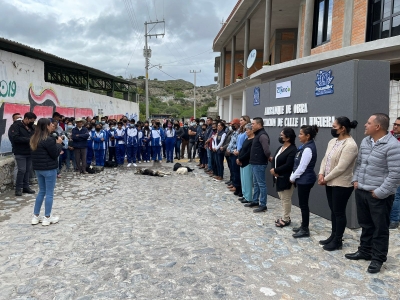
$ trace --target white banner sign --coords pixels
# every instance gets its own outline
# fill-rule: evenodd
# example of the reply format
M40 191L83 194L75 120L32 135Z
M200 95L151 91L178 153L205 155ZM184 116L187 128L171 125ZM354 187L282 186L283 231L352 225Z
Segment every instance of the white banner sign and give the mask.
M285 82L277 83L276 86L276 98L287 98L291 96L291 81L287 81Z

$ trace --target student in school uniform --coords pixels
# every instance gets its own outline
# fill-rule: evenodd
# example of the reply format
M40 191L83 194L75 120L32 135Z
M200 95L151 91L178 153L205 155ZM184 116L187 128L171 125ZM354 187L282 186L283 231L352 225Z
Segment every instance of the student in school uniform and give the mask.
M96 162L96 166L104 166L105 160L105 155L107 144L107 135L106 131L102 129L102 124L100 123L96 125L95 129L96 130L91 132L92 145L95 157Z
M126 141L126 145L127 159L128 163L127 167L130 167L132 164L135 168L137 166L136 161L137 152L138 148L138 131L134 124L130 123L129 127L126 130L126 135L125 133Z
M146 162L150 162L151 156L151 131L152 131L150 127L149 126L149 122L146 121L144 124L143 132L142 145L142 153L143 161Z
M117 162L116 155L116 142L117 142L115 138L116 131L115 126L116 125L115 123L111 123L109 127L109 129L107 133L108 143L108 161L112 161L113 159L116 163Z
M122 122L118 122L118 126L115 133L115 138L117 142L116 147L116 157L118 166L123 166L124 162L126 146L125 143L125 136L126 132L124 128L123 129L123 124Z
M93 142L91 137L93 133L95 130L95 124L91 123L90 123L87 128L88 128L89 136L87 140L87 148L86 165L89 166L90 166L92 162L94 154L93 147Z
M161 151L162 143L164 132L162 131L160 122L156 122L153 127L151 131L151 144L154 162L159 161L161 164L162 160L162 156Z
M166 124L165 135L166 155L167 163L173 163L173 156L174 148L176 140L176 132L174 128L172 127L173 125L171 121L169 120L167 120Z
M137 159L138 163L141 163L143 159L142 152L142 143L143 135L142 126L138 121L138 125L137 123L136 127L138 131L138 142Z

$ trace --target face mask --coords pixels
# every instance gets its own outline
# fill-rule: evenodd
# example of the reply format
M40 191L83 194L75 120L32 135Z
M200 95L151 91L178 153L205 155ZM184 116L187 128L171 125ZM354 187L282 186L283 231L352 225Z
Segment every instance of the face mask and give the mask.
M113 132L114 128L115 127L110 127L110 131L111 129Z
M279 143L283 144L284 142L282 137L278 137L280 138L278 139Z
M218 130L215 128L213 128L213 132L216 132Z
M102 129L100 128L99 128L94 129L98 132Z
M171 128L172 126L172 124L168 124L168 127Z
M184 125L184 128L187 128L188 126L189 125Z
M192 121L191 126L195 126L196 124L197 123L193 122Z
M233 130L233 127L231 126L228 127L229 130Z
M202 122L200 122L200 126L201 126L205 123Z
M67 125L67 129L72 129L74 127L71 125Z
M95 131L95 128L91 128L91 131Z
M206 128L203 127L202 130L205 131L206 131Z
M106 121L101 121L101 125L102 123L104 126L105 122Z
M332 128L331 131L331 135L335 138L339 137L340 134L338 134L336 129Z
M134 128L134 124L129 124L130 129L131 128Z
M34 124L34 122L29 122L28 125L30 127L32 127Z

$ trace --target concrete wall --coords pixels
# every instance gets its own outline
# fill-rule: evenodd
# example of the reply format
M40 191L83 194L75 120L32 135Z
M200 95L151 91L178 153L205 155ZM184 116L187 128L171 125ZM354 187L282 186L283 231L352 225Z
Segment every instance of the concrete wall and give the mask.
M358 128L351 133L358 145L364 137L364 124L371 114L378 112L389 113L389 80L390 67L389 62L375 61L350 61L322 69L324 71L332 70L334 93L317 97L315 93L318 70L301 74L260 85L260 105L253 106L253 95L254 87L246 90L247 96L247 114L251 117L263 117L265 124L271 120L281 118L291 120L288 118L298 119L298 126L290 125L298 135L302 120L310 125L310 117L326 117L327 122L321 127L316 139L318 154L318 159L315 172L319 172L320 164L325 153L328 142L332 137L330 133L331 125L330 120L343 115L359 122ZM311 211L328 219L330 218L330 212L327 202L324 188L316 184L311 192L310 201L310 207ZM272 126L265 127L271 139L271 150L273 154L279 146L278 138L283 126ZM286 81L291 81L291 95L287 98L276 98L276 85ZM353 195L347 208L348 226L352 228L357 227L356 213ZM265 115L265 107L271 107L282 106L286 107L283 115ZM268 167L267 175L268 194L277 196ZM293 109L295 104L307 104L307 112L294 114ZM298 205L297 191L293 196L293 204ZM286 105L291 106L292 114L287 113Z
M12 114L16 112L23 114L29 111L34 112L39 118L43 117L50 118L55 110L65 116L74 117L82 117L98 115L98 110L102 109L104 115L117 117L122 115L126 115L133 119L139 115L139 109L136 103L126 101L110 97L53 84L44 81L44 65L43 61L32 59L27 57L4 51L0 51L0 153L6 153L11 151L11 145L7 135L9 127L12 123Z

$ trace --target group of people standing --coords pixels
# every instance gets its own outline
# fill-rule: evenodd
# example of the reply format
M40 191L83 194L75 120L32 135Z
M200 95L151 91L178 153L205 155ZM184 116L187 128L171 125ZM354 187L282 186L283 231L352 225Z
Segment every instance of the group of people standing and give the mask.
M161 162L164 151L168 163L184 156L184 148L188 147L188 157L191 162L197 153L200 159L198 166L216 181L222 182L224 174L224 160L226 159L230 175L227 186L246 207L254 208L253 213L267 212L267 191L266 178L267 166L271 162L270 174L282 203L283 213L275 222L275 227L285 227L291 224L292 193L297 190L302 219L299 227L293 228L293 238L309 237L309 195L316 182L325 187L332 223L330 237L319 242L327 252L342 249L342 241L346 223L346 207L351 194L355 191L358 222L362 229L358 251L344 256L351 260L372 260L367 271L373 273L379 272L387 258L389 237L389 228L398 228L400 212L400 117L393 125L393 131L389 132L389 117L382 113L373 114L364 126L366 135L359 148L350 133L359 124L344 117L337 117L332 125L331 134L333 138L328 144L317 175L314 171L317 161L317 149L315 141L318 131L317 126L302 125L297 136L301 146L296 146L296 132L290 127L283 128L277 140L281 145L272 156L270 149L270 137L264 128L263 119L258 117L251 119L247 116L232 120L229 127L221 120L192 120L190 127L170 120L162 124L158 121L140 122L123 118L119 121L105 119L65 119L61 122L61 116L55 112L52 119L40 118L35 127L36 115L30 111L22 117L17 112L13 116L14 122L10 128L9 135L17 167L15 196L20 196L24 193L35 194L29 185L30 169L35 170L40 190L36 198L32 223L47 225L58 222L58 217L51 215L54 189L57 175L60 169L60 155L66 155L68 169L72 158L75 170L85 173L86 160L96 158L96 165L104 165L106 154L119 165L123 165L126 154L129 166L137 162L153 160ZM45 217L38 216L45 196Z
M263 121L260 117L251 119L247 116L232 120L230 130L225 130L224 124L214 122L210 118L211 140L205 145L206 150L212 152L210 164L205 170L216 181L222 181L221 162L225 156L230 172L230 177L226 184L246 207L253 207L255 213L267 211L266 169L269 162L271 163L270 173L282 204L283 215L275 221L275 227L284 227L291 224L290 216L294 189L296 188L302 217L300 226L293 228L293 238L310 237L309 222L310 213L309 206L309 194L316 183L325 187L327 200L331 213L331 234L327 239L319 241L324 250L330 251L342 249L343 243L343 236L347 222L346 215L346 207L351 194L355 191L358 222L362 229L359 248L357 252L344 255L351 260L372 260L367 270L371 273L379 272L387 257L389 237L389 228L398 228L400 213L400 145L396 139L400 139L400 117L393 125L393 131L388 133L389 117L381 112L371 116L365 125L365 136L359 148L350 134L352 129L357 128L357 121L351 121L346 117L338 117L332 124L331 134L333 138L328 144L317 175L314 170L317 162L317 149L315 141L318 131L317 126L302 125L298 133L299 147L295 145L296 133L291 127L283 128L277 140L282 144L272 156L269 149L270 139L263 126Z

